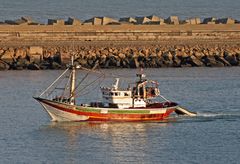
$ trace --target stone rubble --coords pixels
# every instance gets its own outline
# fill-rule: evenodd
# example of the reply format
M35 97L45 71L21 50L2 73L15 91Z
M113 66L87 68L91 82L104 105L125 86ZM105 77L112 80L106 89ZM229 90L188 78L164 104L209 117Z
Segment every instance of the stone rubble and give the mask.
M50 48L33 46L35 47L20 47L16 48L10 47L0 47L0 70L17 70L28 69L33 70L56 69L64 69L69 62L71 53L75 55L75 62L87 68L91 68L98 64L98 68L150 68L173 67L211 67L240 66L240 45L235 45L216 46L200 45L191 46L187 45L176 45L172 46L160 45L136 46L125 46L121 47L107 46L78 46L73 49L67 46L60 46L62 47L55 46Z

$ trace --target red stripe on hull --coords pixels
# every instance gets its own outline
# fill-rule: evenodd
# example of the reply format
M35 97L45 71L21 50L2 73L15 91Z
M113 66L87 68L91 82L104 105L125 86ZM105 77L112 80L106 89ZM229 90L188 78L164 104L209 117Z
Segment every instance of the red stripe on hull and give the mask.
M105 116L104 117L98 116L89 116L89 121L147 121L162 120L168 117L174 110L175 109L169 109L165 112L167 113L159 114L101 114Z
M121 114L103 113L85 112L80 111L62 107L52 103L48 102L48 100L38 100L57 109L62 111L72 113L74 114L87 116L89 117L88 121L149 121L158 120L162 120L169 116L174 110L174 108L170 108L166 110L166 113L158 114Z

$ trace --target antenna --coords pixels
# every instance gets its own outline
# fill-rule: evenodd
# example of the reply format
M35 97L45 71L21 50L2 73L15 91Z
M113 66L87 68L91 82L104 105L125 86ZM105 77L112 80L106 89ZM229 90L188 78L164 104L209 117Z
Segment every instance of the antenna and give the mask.
M114 85L113 86L116 91L118 89L119 79L119 78L116 78L116 81Z

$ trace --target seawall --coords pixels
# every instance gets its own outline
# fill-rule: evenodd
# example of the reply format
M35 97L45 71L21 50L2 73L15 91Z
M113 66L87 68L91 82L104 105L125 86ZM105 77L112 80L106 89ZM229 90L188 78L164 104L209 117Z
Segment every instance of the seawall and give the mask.
M6 42L13 42L22 41L26 42L57 41L74 41L72 40L81 41L158 41L172 39L177 39L181 40L185 39L213 39L211 40L220 39L240 39L240 24L200 24L196 25L104 25L81 25L77 26L71 25L0 25L0 40L2 45Z
M98 63L101 68L123 67L126 68L149 67L175 67L198 66L240 66L240 24L200 24L198 25L104 25L17 25L0 25L0 65L1 69L56 69L63 68L69 59L71 53L75 54L77 58L76 61L87 67L91 67Z

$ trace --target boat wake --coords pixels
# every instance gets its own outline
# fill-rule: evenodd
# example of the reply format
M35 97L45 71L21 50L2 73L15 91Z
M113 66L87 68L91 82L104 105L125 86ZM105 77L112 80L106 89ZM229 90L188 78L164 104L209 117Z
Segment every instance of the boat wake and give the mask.
M195 117L190 117L186 115L176 115L172 117L170 117L168 121L171 122L175 122L179 123L184 122L205 122L221 120L232 121L236 121L240 120L240 112L230 112L226 113L222 112L217 113L207 112L197 112Z
M228 118L240 118L240 114L239 112L225 113L221 112L223 113L197 113L197 117L213 118L220 118L218 119L223 118L221 119Z

